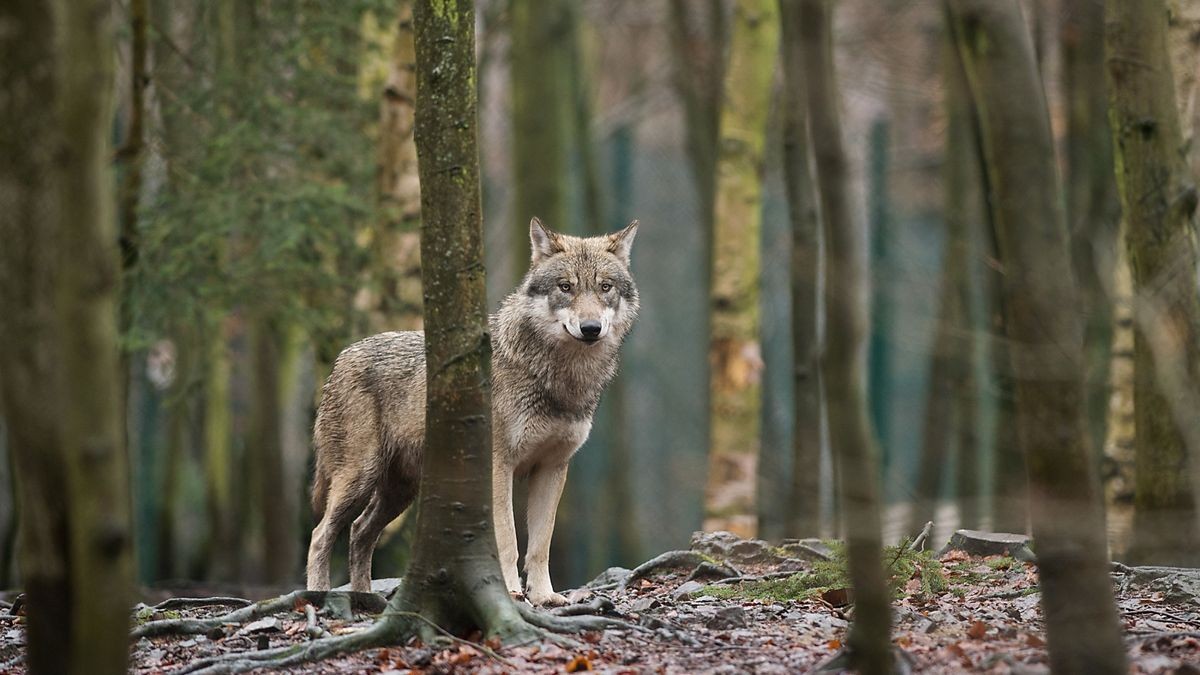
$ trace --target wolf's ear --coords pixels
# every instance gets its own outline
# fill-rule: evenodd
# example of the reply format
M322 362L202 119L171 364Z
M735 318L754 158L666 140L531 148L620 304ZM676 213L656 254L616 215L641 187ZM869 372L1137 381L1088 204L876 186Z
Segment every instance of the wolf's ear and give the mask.
M530 236L532 255L532 263L536 264L541 261L565 250L559 234L549 229L535 215L530 222Z
M635 220L618 232L607 235L609 241L608 250L614 254L627 266L630 264L630 256L631 248L637 232L639 221Z

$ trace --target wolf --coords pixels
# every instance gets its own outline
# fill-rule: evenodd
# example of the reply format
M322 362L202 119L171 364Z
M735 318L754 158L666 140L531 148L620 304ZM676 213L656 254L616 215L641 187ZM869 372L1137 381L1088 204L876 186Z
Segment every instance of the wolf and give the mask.
M551 537L570 459L587 438L601 393L617 371L619 349L639 313L639 294L630 271L630 252L638 227L637 220L614 234L583 238L556 233L534 218L530 223L531 266L518 287L489 318L492 346L493 515L500 563L507 588L514 595L522 594L512 499L514 478L528 477L528 543L525 556L526 584L523 595L534 605L566 604L566 599L553 590L548 568ZM407 508L416 497L424 446L426 386L423 332L387 332L360 340L341 352L324 387L313 430L316 461L312 505L319 521L313 531L307 559L307 589L329 590L329 556L334 542L351 518L349 562L352 591L369 591L373 550L385 526Z

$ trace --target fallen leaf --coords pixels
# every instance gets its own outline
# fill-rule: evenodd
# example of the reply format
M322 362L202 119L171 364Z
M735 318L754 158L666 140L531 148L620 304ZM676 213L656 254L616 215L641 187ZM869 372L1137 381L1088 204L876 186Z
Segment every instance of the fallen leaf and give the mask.
M841 648L842 642L838 639L833 639L828 642L828 648L831 650L837 650Z
M843 607L851 603L851 594L849 589L843 588L838 589L831 589L823 592L820 596L821 600L833 607Z
M977 621L972 622L967 631L968 637L978 640L983 638L987 633L989 626L984 622L976 620Z
M590 660L585 656L576 656L565 665L566 672L570 673L593 670Z
M1035 634L1028 634L1026 637L1026 644L1031 647L1040 648L1045 646L1045 641L1039 636Z

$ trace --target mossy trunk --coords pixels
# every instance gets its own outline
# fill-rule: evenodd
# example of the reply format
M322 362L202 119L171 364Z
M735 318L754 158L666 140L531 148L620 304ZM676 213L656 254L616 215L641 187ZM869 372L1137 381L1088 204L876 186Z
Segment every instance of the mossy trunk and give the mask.
M6 67L1 77L7 94L0 106L0 147L6 159L0 172L0 194L5 195L0 226L5 243L0 264L0 310L5 318L0 333L5 413L19 481L21 517L20 561L28 603L27 664L33 673L124 673L128 659L127 636L133 572L128 465L122 439L116 299L120 267L109 161L114 49L109 5L101 0L74 2L12 2L0 9L0 21L9 27L0 43Z
M1200 565L1200 543L1193 482L1189 473L1189 452L1187 435L1196 436L1195 410L1178 405L1187 395L1195 396L1200 379L1200 306L1195 279L1197 258L1193 218L1197 200L1196 187L1186 160L1167 45L1167 14L1164 0L1147 0L1138 3L1108 2L1106 15L1110 111L1116 156L1116 176L1127 225L1126 244L1133 277L1135 334L1134 349L1136 466L1135 523L1129 558L1139 564Z
M790 279L794 398L794 428L792 446L792 467L784 528L784 536L798 538L819 536L821 531L820 512L821 485L820 474L822 411L821 402L821 349L818 318L820 283L821 240L818 202L814 182L807 110L801 18L797 2L780 0L782 63L784 76L783 105L783 132L784 174L792 236Z
M757 457L760 443L761 377L762 362L760 338L759 293L763 157L767 119L778 41L778 6L774 0L739 0L735 6L728 64L725 75L725 94L721 111L711 261L709 454L704 529L727 530L748 537L756 532L755 494Z
M1049 117L1030 36L1017 0L948 0L948 12L975 106L982 139L992 215L1003 268L1008 335L1017 396L1016 422L1019 440L1028 461L1034 539L1037 543L1039 580L1052 670L1059 673L1124 673L1126 668L1105 546L1104 517L1085 424L1086 405L1083 385L1082 320L1076 310L1079 295L1070 269L1070 242L1063 211Z
M234 471L232 410L232 368L225 321L219 320L210 321L205 334L205 373L203 383L203 462L208 524L207 563L209 578L232 579L237 569L237 547L235 539L233 475Z
M421 185L421 237L427 372L426 436L418 505L417 544L402 587L388 607L391 612L416 612L454 634L464 634L476 629L487 635L506 637L523 625L509 596L500 571L492 522L491 483L490 345L485 294L476 110L474 12L472 0L417 0L414 13L417 75L416 137ZM393 614L384 620L399 626L409 622L404 615Z
M838 480L846 535L850 579L855 593L855 618L848 640L853 667L863 674L892 673L890 594L885 583L881 546L878 452L869 418L865 385L865 344L868 326L868 272L866 262L866 231L852 213L847 158L843 144L832 42L832 3L828 0L798 0L807 90L806 95L815 162L826 255L825 301L827 338L822 372L828 405L830 443L840 468Z

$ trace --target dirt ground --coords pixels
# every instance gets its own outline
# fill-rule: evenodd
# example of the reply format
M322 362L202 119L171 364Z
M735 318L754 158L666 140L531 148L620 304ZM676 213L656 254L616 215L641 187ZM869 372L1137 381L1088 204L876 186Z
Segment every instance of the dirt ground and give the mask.
M256 672L323 673L546 673L593 671L612 673L809 673L838 654L853 614L852 598L821 558L821 546L801 547L802 557L771 547L734 544L735 551L699 547L705 554L687 554L621 587L629 571L613 568L573 595L636 627L570 636L571 643L543 642L521 646L479 645L478 636L464 636L467 641L432 645L410 644L352 654L284 671L262 670ZM972 556L955 549L939 557L891 558L896 591L894 645L914 673L1048 673L1035 566L1006 556ZM1113 580L1123 621L1132 673L1200 674L1200 570L1114 567ZM339 619L298 602L275 614L196 635L143 638L133 643L131 673L172 673L201 658L304 642L322 630L337 635L368 627L372 616L363 612ZM0 673L23 673L24 618L19 607L0 610ZM219 616L231 607L202 607L168 610L142 607L136 621Z

